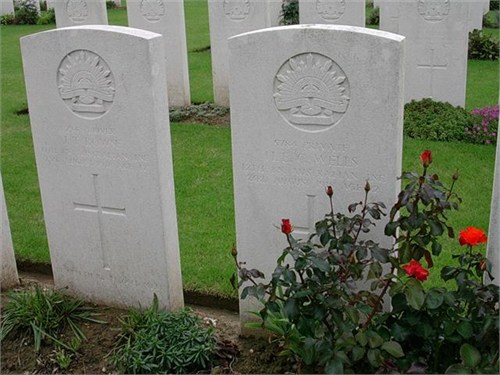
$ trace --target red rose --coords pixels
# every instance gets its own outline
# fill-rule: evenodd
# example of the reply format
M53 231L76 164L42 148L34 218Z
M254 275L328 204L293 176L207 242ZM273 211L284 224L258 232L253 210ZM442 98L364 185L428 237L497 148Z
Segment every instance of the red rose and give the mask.
M332 186L328 186L326 189L326 194L330 197L334 196L333 195L333 188Z
M430 150L426 150L420 155L424 167L428 167L432 162L432 154Z
M413 277L421 281L425 281L427 278L429 274L429 272L425 269L422 266L418 261L414 260L413 260L407 265L402 266L403 270L404 269L408 276Z
M281 229L282 233L286 234L287 235L291 233L293 229L289 219L282 219Z
M487 243L487 237L483 230L473 227L469 227L464 230L460 231L459 241L460 245L467 245L474 246L483 243Z

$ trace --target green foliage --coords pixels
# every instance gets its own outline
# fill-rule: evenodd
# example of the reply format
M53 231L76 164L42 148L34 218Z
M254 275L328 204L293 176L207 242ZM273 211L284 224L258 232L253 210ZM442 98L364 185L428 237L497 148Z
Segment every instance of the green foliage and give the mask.
M112 0L107 0L106 3L106 8L108 9L112 9L116 8L116 3Z
M464 129L471 127L474 121L473 116L464 109L460 107L454 107L450 103L444 102L436 102L429 98L427 98L417 101L413 100L405 105L404 116L404 131L405 135L411 138L444 141L468 141L469 139Z
M496 11L491 11L484 15L483 18L483 28L493 28L498 29L499 27L500 17L500 13L497 9Z
M367 8L366 17L366 25L379 25L380 19L379 8L377 7L378 8L369 7L371 8Z
M490 0L490 5L489 3L490 8L488 9L493 10L499 10L500 8L500 0Z
M159 311L158 301L156 294L152 306L143 312L136 310L131 311L127 317L122 321L122 328L112 358L115 365L124 373L195 373L209 368L216 346L215 335L212 326L204 326L200 319L189 310L185 310L174 313L170 312Z
M5 14L0 16L0 24L3 25L11 25L16 23L16 20L14 14Z
M13 334L27 336L33 339L35 350L39 351L43 340L51 340L55 343L68 349L74 351L75 343L84 340L85 336L78 324L82 321L100 323L104 323L94 318L95 314L92 308L84 306L82 301L64 296L58 292L48 289L46 290L36 286L32 290L24 291L13 291L9 293L9 299L2 313L0 335L0 342ZM68 326L75 336L72 342L68 344L61 341L59 334Z
M280 19L280 25L290 25L299 24L299 0L283 0L281 8Z
M194 104L190 106L184 107L170 107L170 122L181 122L187 119L193 118L210 121L210 119L216 118L225 115L229 113L229 109L218 105L213 103L206 102L199 104Z
M33 25L37 24L39 18L39 14L36 5L36 0L20 0L17 4L17 9L15 9L15 14L16 24L25 25Z
M480 30L475 30L469 33L468 56L469 59L490 60L499 60L499 43L497 38L485 34Z
M383 203L367 203L370 188L367 182L365 200L348 206L350 216L334 213L331 193L326 192L330 198L331 212L316 224L316 230L307 241L296 241L285 224L281 227L288 240L288 246L280 257L268 283L258 282L264 275L259 270L243 268L243 263L237 262L242 290L241 298L257 298L265 306L257 314L263 323L250 326L268 329L281 339L285 356L293 356L307 370L329 373L409 373L419 372L442 373L461 358L466 368L488 373L498 371L498 286L483 284L484 273L490 274L492 266L485 257L468 245L467 251L454 256L458 261L459 267L446 266L442 272L443 281L456 280L457 288L424 288L423 284L429 273L419 262L425 260L430 269L433 265L433 258L442 254L441 237L455 237L453 228L447 224L448 212L458 209L459 198L453 191L458 174L453 174L451 186L447 188L436 174L427 173L433 158L429 150L422 154L423 173L403 173L404 187L390 212L385 234L393 238L393 247L386 249L370 240L370 229L385 215ZM386 293L392 297L393 311L382 313L381 304ZM462 345L467 343L474 346L474 350Z
M49 8L47 11L43 12L42 13L39 18L37 23L40 25L53 24L55 24L56 23L55 12L54 8Z

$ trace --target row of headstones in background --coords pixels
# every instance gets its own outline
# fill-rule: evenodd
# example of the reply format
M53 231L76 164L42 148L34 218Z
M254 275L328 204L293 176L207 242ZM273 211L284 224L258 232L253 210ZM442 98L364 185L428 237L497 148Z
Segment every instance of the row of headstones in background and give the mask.
M364 27L365 25L365 12L366 7L365 0L299 0L299 16L301 24L331 24L357 26Z
M172 106L186 106L191 104L189 80L184 10L183 0L127 0L128 25L131 27L155 32L165 36L162 40L165 44L165 58L164 63L167 71L165 86L168 91L168 103ZM108 25L106 0L55 0L56 21L58 28L64 27L97 24Z
M430 97L435 100L449 102L456 106L465 107L467 73L468 35L471 30L482 28L482 19L489 9L489 0L465 0L461 1L439 0L375 0L373 4L380 9L380 29L402 35L407 38L405 73L405 102Z
M19 280L17 270L14 253L10 228L4 192L1 173L0 174L0 203L1 207L0 232L1 236L0 245L0 261L1 267L0 272L0 286L2 290L14 287L19 284Z
M162 306L172 309L183 307L183 301L173 177L169 120L165 84L164 45L162 36L148 31L115 26L90 25L43 32L22 38L21 47L31 126L44 214L55 284L57 288L67 287L69 292L93 301L124 307L150 305L155 292Z
M380 201L391 204L399 191L402 154L404 51L405 38L399 35L365 28L333 25L299 25L246 33L229 40L231 76L231 124L234 184L236 236L239 259L262 271L269 277L276 266L276 260L287 245L285 236L277 228L280 218L290 218L293 224L295 237L304 239L314 231L316 221L321 220L329 209L325 186L332 185L335 191L334 202L336 210L346 213L348 204L363 200L366 180L371 184L371 201ZM259 309L257 300L240 300L240 315L243 324L251 318L250 312ZM384 236L384 220L370 233L370 238L386 247L391 247L391 239Z

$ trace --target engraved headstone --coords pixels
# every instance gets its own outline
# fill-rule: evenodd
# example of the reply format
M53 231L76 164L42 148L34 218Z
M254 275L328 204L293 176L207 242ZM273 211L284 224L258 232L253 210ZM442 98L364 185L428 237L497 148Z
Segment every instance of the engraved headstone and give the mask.
M435 100L449 102L456 106L465 106L465 92L466 88L469 21L470 7L474 0L453 1L449 0L403 0L397 1L379 0L375 3L380 9L380 29L400 34L407 38L405 77L405 101L418 100L429 97Z
M56 287L90 300L124 307L149 305L155 292L162 306L173 309L183 306L168 110L166 103L163 36L148 31L114 26L90 25L48 31L21 38L21 44L32 132L47 233Z
M365 27L365 0L299 0L299 6L300 24L333 24L358 26Z
M184 9L183 0L128 0L127 4L128 24L131 27L147 30L164 35L165 51L165 61L167 76L168 99L171 106L187 106L191 104L190 95L188 64L187 54Z
M241 33L264 28L268 25L269 17L267 0L208 0L212 67L212 71L214 98L214 103L224 106L229 106L229 76L228 51L227 38Z
M86 25L107 25L108 23L106 4L106 0L54 0L54 7L55 11L57 28Z
M0 15L10 14L14 14L14 4L13 0L0 0Z
M493 283L500 286L500 141L497 140L494 184L493 187L491 208L487 252L488 259L493 263L493 270L492 274L494 277ZM485 279L490 280L487 276Z
M401 173L403 93L403 51L404 37L386 32L350 26L326 25L300 25L273 28L247 33L229 39L231 79L231 117L237 247L239 260L247 262L247 267L261 269L268 278L276 265L276 260L287 244L284 236L278 228L281 218L289 218L295 228L293 233L296 238L306 238L314 228L315 222L323 218L329 210L325 187L331 184L335 189L334 204L339 211L346 212L348 204L362 200L366 178L370 182L372 190L371 200L392 204L399 191L398 177ZM256 300L239 300L242 323L250 319L249 311L259 308ZM372 232L374 240L390 247L389 239L383 235L384 222Z
M0 190L1 220L1 226L0 230L1 234L0 262L1 266L1 270L0 285L2 290L10 288L19 284L19 280L18 275L14 253L10 228L4 192L2 178L0 173Z

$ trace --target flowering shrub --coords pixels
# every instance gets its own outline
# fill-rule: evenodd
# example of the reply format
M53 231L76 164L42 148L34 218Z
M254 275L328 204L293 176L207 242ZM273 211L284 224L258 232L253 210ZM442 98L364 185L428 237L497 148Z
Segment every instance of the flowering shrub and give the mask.
M264 275L258 270L245 268L236 260L237 252L233 250L240 277L241 298L255 297L262 302L264 308L256 314L263 322L250 324L273 332L282 343L284 355L294 358L300 370L307 372L341 373L345 372L364 373L410 372L415 373L469 372L498 373L498 286L483 284L483 273L490 274L492 265L480 252L474 250L475 246L486 241L486 234L477 228L468 228L460 232L460 244L466 245L466 252L454 255L460 266L445 266L440 274L443 280L455 280L457 289L437 288L424 289L423 284L430 272L421 264L424 260L429 270L433 265L433 258L441 253L440 236L455 237L454 230L447 223L447 211L458 209L459 197L452 191L459 174L453 174L449 188L444 185L436 174L428 174L433 154L427 149L421 155L423 173L403 173L404 187L388 214L383 202L368 203L370 184L366 183L364 201L349 205L347 215L333 212L333 187L327 187L326 194L330 202L330 212L316 224L316 230L307 241L296 241L293 235L293 227L289 219L283 219L281 229L288 242L269 281L263 283ZM384 232L395 240L392 248L384 248L369 239L369 233L377 221L389 214ZM383 305L389 294L392 299L392 311L384 311Z
M470 127L466 128L466 133L471 139L475 143L492 144L496 143L498 131L499 111L499 105L474 109L471 113L474 117L474 124Z

